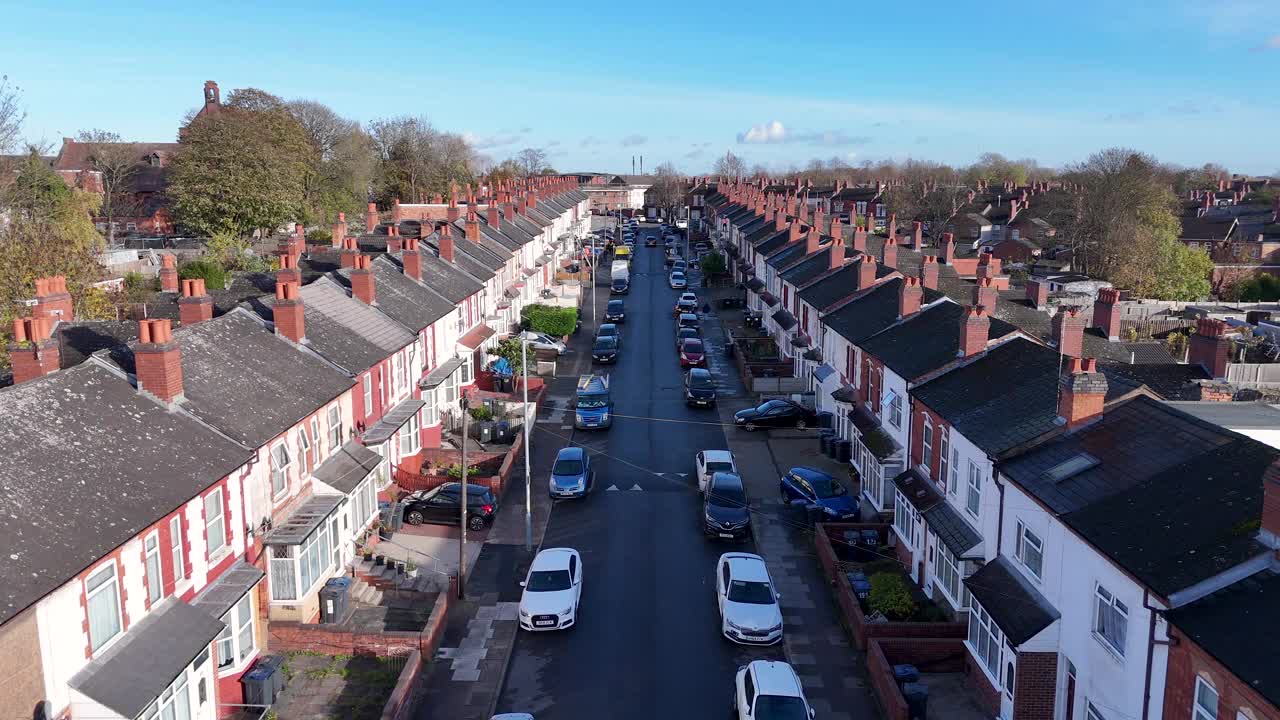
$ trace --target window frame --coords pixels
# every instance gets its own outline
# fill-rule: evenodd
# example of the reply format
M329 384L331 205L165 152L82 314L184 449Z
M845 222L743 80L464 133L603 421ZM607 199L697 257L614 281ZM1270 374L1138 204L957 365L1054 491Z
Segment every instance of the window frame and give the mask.
M289 469L294 462L290 454L286 437L270 446L268 454L272 499L277 500L288 493L290 486ZM278 465L277 451L282 452L285 459L283 465ZM278 476L282 480L280 487L276 488Z
M965 643L981 668L996 687L1001 687L1002 665L1005 638L1002 631L994 620L980 603L973 601L969 614ZM993 649L995 653L994 659L990 656ZM986 633L984 636L977 633Z
M169 519L170 547L171 562L175 585L186 578L186 561L183 543L182 518L180 514L176 514Z
M973 460L969 460L967 484L967 491L965 499L965 509L972 517L977 518L980 516L982 487L981 469Z
M425 402L423 410L425 411L423 422L423 427L430 427L440 423L440 414L438 405L437 388L431 388L422 390L422 400Z
M1197 675L1192 701L1192 720L1217 720L1218 710L1221 703L1221 695L1214 686L1201 675ZM1201 692L1202 688L1212 694L1213 708L1206 708L1201 702Z
M883 414L887 415L887 421L896 429L901 429L902 417L902 397L894 390L889 390L887 396L884 396L884 405L885 409Z
M373 384L371 372L367 372L362 375L362 389L364 408L364 416L367 418L373 414Z
M89 630L88 629L90 651L95 654L110 646L113 642L124 634L124 625L123 606L120 594L119 569L117 568L115 558L111 558L86 574L84 579L85 609ZM96 597L109 590L114 593L114 631L108 636L100 639L96 645L93 635L93 604ZM110 579L93 586L94 579L106 573L110 573Z
M160 535L158 529L146 535L143 540L144 567L145 581L148 603L154 604L165 597L164 588L163 567L160 548ZM154 543L154 547L148 547L148 543ZM151 566L154 560L154 568Z
M206 556L212 565L216 557L228 550L229 544L226 538L226 509L220 486L202 497L202 516L206 533ZM209 531L214 522L209 516L209 499L216 496L218 511L216 518L219 528L219 532L215 534L219 541L216 548L213 544L213 535Z
M923 468L926 477L932 478L932 458L934 446L934 437L935 429L933 424L927 413L922 413L923 420L922 427L921 450L922 450L920 467Z
M1039 580L1043 577L1044 544L1042 539L1037 535L1021 520L1016 520L1015 557L1019 562L1035 579ZM1037 556L1035 568L1028 560L1027 548L1033 549Z
M336 452L342 445L344 431L341 410L338 404L333 404L326 409L326 421L328 433L328 440L330 445L328 453L330 455ZM337 420L334 419L336 415Z
M1127 644L1128 614L1128 606L1100 583L1095 583L1094 604L1095 609L1092 630L1092 634L1098 642L1122 660L1125 656L1125 648ZM1115 612L1118 616L1120 621L1116 626L1120 632L1119 644L1105 634L1105 628L1101 627L1104 610L1108 612Z
M235 673L242 668L258 651L256 639L256 614L253 607L253 592L246 594L231 607L221 618L226 626L216 639L219 657L217 669L219 677ZM224 657L223 644L229 645L232 651ZM228 663L223 661L228 658L232 660ZM247 612L247 620L243 617Z
M940 425L938 429L939 465L938 481L949 487L949 480L948 471L950 464L950 459L949 432L945 426Z
M299 450L300 468L303 473L309 474L314 472L314 464L312 461L312 450L313 444L308 436L307 428L305 424L297 430Z

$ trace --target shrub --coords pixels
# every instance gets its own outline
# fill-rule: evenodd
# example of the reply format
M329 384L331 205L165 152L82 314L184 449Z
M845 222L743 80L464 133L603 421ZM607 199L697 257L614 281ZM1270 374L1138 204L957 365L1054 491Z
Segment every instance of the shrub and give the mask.
M462 476L462 465L454 463L445 468L445 474L452 479L456 480L460 480ZM468 467L468 485L480 472L480 468L476 464Z
M524 307L521 312L522 323L532 330L544 333L553 337L562 337L573 333L577 320L577 312L575 308L565 307L555 307L542 304L532 304Z
M179 268L179 278L184 279L200 278L205 280L207 290L225 289L227 273L218 262L202 258L182 264Z
M482 405L474 407L472 407L469 412L473 421L480 422L488 421L493 419L493 412L489 407Z
M320 228L322 229L314 229L306 232L305 237L306 242L310 244L332 244L332 230Z
M881 572L869 577L871 589L866 603L871 610L879 612L891 620L908 620L915 614L916 606L911 591L902 575L896 572Z
M722 274L726 272L727 268L724 257L718 252L714 252L702 258L701 265L702 272L707 276L713 276Z

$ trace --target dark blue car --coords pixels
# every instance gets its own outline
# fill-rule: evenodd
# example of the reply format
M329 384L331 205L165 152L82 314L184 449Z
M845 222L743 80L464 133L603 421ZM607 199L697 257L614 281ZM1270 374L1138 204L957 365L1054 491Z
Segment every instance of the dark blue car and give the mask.
M568 447L560 450L552 467L549 489L549 493L552 498L562 498L583 497L592 489L593 477L589 454L581 447Z
M843 520L847 519L856 520L859 516L859 505L857 499L850 496L844 486L831 476L814 468L800 466L791 468L780 478L780 488L781 498L784 503L819 507L829 519Z

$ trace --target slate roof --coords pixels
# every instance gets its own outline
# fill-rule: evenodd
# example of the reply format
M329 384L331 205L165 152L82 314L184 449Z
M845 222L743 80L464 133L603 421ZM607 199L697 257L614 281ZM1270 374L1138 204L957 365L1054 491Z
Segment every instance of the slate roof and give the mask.
M796 326L797 321L794 315L784 308L777 311L772 314L772 318L780 327L784 331L789 331Z
M1183 402L1169 402L1170 406L1208 422L1235 430L1242 428L1249 429L1280 429L1280 407L1260 402L1181 401Z
M1275 649L1280 642L1280 619L1275 612L1280 606L1280 572L1264 571L1185 606L1165 613L1167 620L1189 637L1243 682L1276 706L1280 706L1280 663L1275 662Z
M864 353L878 359L886 366L905 379L911 381L938 369L955 360L959 349L960 329L964 308L956 303L944 302L930 307L860 344ZM996 318L990 318L988 340L998 339L1017 331L1013 326Z
M1097 366L1111 384L1125 383L1132 386L1143 385L1164 400L1192 400L1199 396L1198 385L1196 381L1212 379L1210 374L1200 365L1174 363L1129 365L1122 363L1100 362Z
M376 289L376 297L380 311L409 329L418 332L452 313L456 306L418 281L405 275L398 261L384 254L374 259L371 264L374 274Z
M830 269L831 259L830 244L815 253L801 260L781 273L781 280L797 287L802 287L805 283Z
M958 558L981 560L983 554L969 552L981 544L982 536L946 502L939 489L913 467L894 478L895 485L905 498L926 517L930 530L941 539Z
M1029 640L1060 618L1060 613L1020 573L1006 556L1000 555L963 580L964 584L1005 634L1008 641L1016 648Z
M180 413L173 413L137 392L127 379L92 359L84 364L0 391L0 437L6 450L6 461L0 465L0 518L0 544L6 556L0 567L0 623L5 622L246 462L251 452ZM87 509L93 522L60 522L50 517L70 508Z
M1060 357L1056 351L1020 337L1015 337L968 364L954 369L913 389L912 396L938 414L967 439L991 456L995 456L1057 428L1057 393Z
M800 299L821 311L854 294L858 269L856 260L863 254L855 251L846 255L845 264L840 268L825 275L819 274L816 280L810 279L810 284L798 291ZM894 273L895 269L877 263L876 276L878 280ZM894 295L894 311L896 316L897 292L895 288ZM926 295L934 291L926 290Z
M857 345L894 324L898 320L899 296L902 279L894 278L880 283L859 297L833 311L822 315L822 323L852 344ZM927 304L942 298L941 294L936 291L925 289L923 303ZM849 285L840 288L840 292L847 294L852 292L853 275L848 276ZM840 282L847 269L823 282ZM801 299L812 304L812 296L806 297L807 289L801 293ZM854 267L855 263L845 268Z
M138 338L138 323L134 321L76 321L74 322L59 322L56 327L56 333L59 344L59 359L61 368L66 369L80 364L86 360L94 353L134 341Z
M787 266L792 262L801 258L805 255L806 245L803 240L783 247L766 257L765 264L770 267L779 268Z
M443 297L454 306L483 289L484 285L453 264L439 258L437 249L433 246L420 247L421 265L424 285ZM402 258L402 253L395 256L398 261Z
M1280 455L1280 451L1236 433L1198 419L1151 398L1141 395L1108 407L1102 418L1000 465L1002 472L1037 498L1083 538L1164 597L1236 565L1262 551L1252 533L1239 531L1241 527L1254 527L1261 511L1263 471ZM1047 472L1081 455L1098 460L1096 465L1057 481Z

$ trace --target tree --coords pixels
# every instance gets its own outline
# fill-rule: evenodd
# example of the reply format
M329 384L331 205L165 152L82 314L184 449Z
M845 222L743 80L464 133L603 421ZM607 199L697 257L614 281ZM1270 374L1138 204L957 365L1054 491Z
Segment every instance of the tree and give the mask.
M713 174L729 178L736 178L745 176L747 172L747 168L745 162L730 151L726 151L725 155L717 160L713 168Z
M123 142L118 134L99 129L80 132L77 141L87 146L89 164L99 175L102 187L101 216L107 220L107 236L109 244L115 244L115 217L129 213L134 205L134 195L132 191L132 182L140 167L139 147L135 144Z
M528 177L541 174L543 170L549 166L547 155L544 149L538 148L527 147L518 152L513 159L521 168L525 176Z
M712 252L703 257L700 266L705 277L712 277L724 274L727 270L727 267L724 256L718 252Z
M343 118L324 104L310 100L296 100L285 104L288 111L301 126L313 150L313 163L304 183L304 223L334 222L339 212L360 213L367 201L376 163L374 143L357 122Z
M897 168L897 173L903 182L889 187L884 194L890 213L896 214L900 224L917 219L929 226L931 234L937 233L946 221L953 216L966 201L970 187L963 183L958 172L946 165L909 159Z
M523 371L523 361L522 352L524 352L523 344L519 339L511 338L500 340L492 354L506 359L510 363L514 376L522 375ZM534 357L534 350L530 347L527 351L529 357Z
M1280 279L1273 275L1263 273L1245 279L1239 282L1236 287L1239 300L1243 302L1273 302L1280 299Z
M1027 160L1011 161L998 153L985 153L980 155L978 160L966 170L966 177L970 182L985 181L991 183L1002 183L1006 181L1011 181L1016 185L1026 185L1031 172L1038 166L1034 160Z
M387 204L399 198L415 203L431 193L447 193L451 183L466 183L474 180L478 156L461 135L438 132L425 117L402 116L371 122L369 132L376 152L378 165L374 184L378 198Z
M522 165L514 159L509 158L490 168L487 174L490 182L499 182L518 178L524 176L524 169Z
M246 236L256 230L268 232L302 217L308 175L314 166L314 150L302 125L281 104L272 106L261 90L236 90L231 97L243 99L241 106L229 104L218 113L199 116L186 128L171 167L168 189L176 219L185 227L205 235L223 231Z
M6 75L0 75L0 156L13 152L18 146L21 128L25 118L25 112L19 103L20 90L10 84ZM4 185L14 172L13 163L8 162L5 158L0 158L0 186Z
M647 198L650 203L664 211L664 215L669 217L680 207L684 205L685 189L683 177L677 169L670 163L662 163L655 169L653 185L648 189Z

